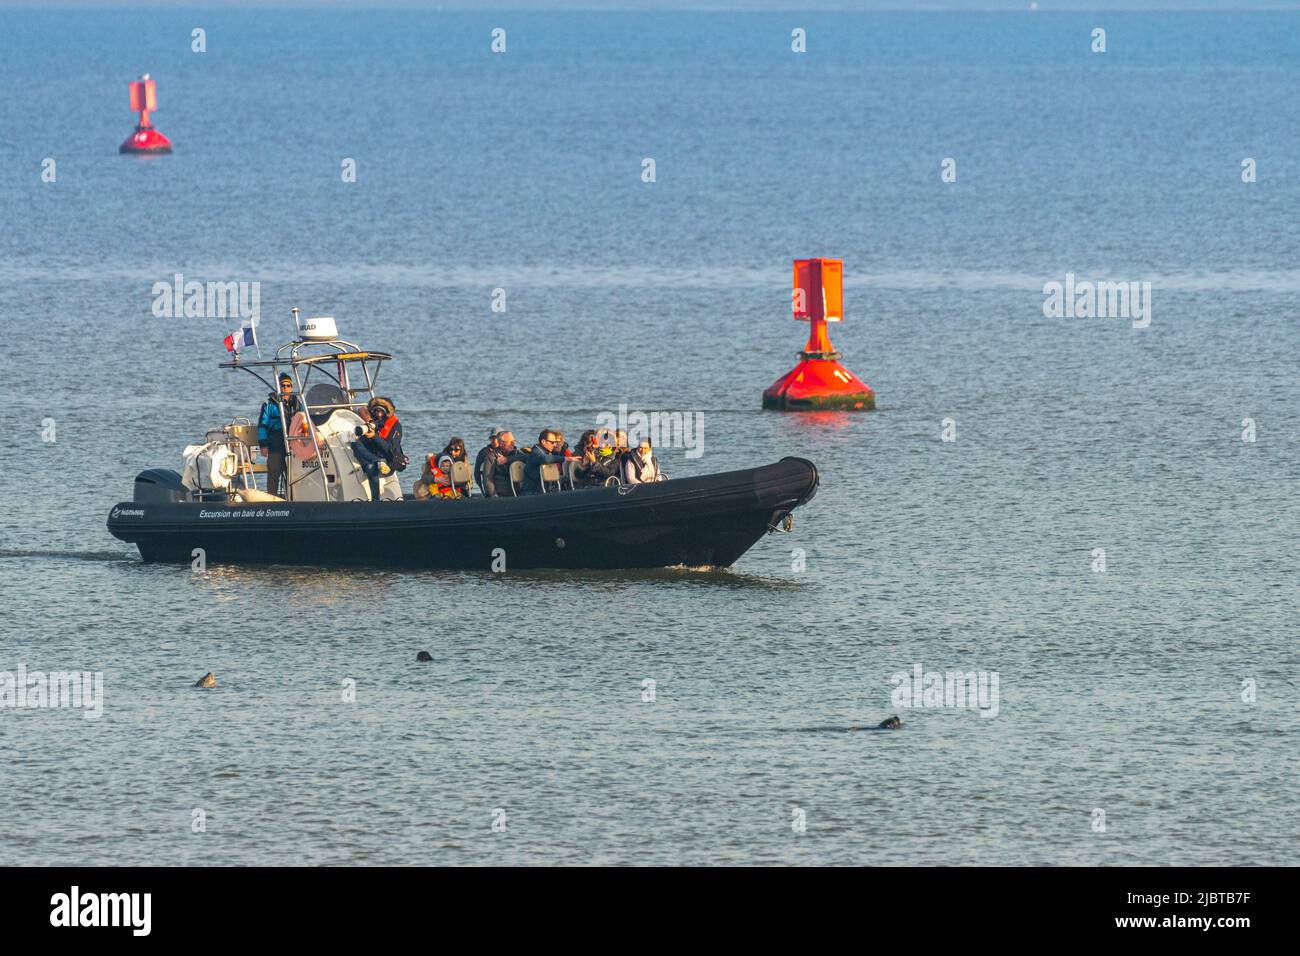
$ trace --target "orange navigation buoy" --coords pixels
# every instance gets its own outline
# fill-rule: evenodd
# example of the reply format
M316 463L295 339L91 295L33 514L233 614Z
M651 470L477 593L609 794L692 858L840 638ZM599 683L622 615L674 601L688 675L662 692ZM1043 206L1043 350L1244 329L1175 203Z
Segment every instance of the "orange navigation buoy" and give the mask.
M840 353L834 350L828 336L827 323L842 321L842 260L822 258L794 260L792 303L795 320L811 322L810 335L803 351L796 353L800 361L796 367L763 392L762 408L787 411L809 411L833 409L856 410L872 410L875 406L874 390L839 363Z
M120 153L151 154L172 153L172 145L168 138L150 125L149 114L157 109L155 82L145 73L142 78L129 84L131 109L139 114L139 120L135 132L122 143L119 150Z

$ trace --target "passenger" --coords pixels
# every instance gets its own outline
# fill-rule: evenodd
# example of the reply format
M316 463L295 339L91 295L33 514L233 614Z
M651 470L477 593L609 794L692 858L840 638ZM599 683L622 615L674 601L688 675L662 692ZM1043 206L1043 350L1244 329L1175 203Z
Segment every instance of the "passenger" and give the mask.
M624 458L622 480L624 484L634 484L655 482L660 479L659 467L653 453L650 438L641 438L638 444L637 450Z
M493 477L498 495L514 496L515 492L511 478L511 468L515 461L526 462L527 456L526 452L517 445L513 433L508 431L499 436L498 459L499 463L493 473Z
M602 466L608 477L617 477L621 474L623 454L626 450L626 432L606 429L601 445L601 452ZM620 445L624 446L620 452Z
M487 445L482 448L477 454L473 472L475 480L483 495L490 497L496 495L490 472L486 471L490 457L494 466L495 464L496 453L499 446L499 438L506 430L501 427L495 427L490 433Z
M391 474L392 469L387 460L379 439L375 423L371 421L355 429L357 439L350 444L350 448L367 478L371 495L371 500L376 502L380 500L380 490L379 477Z
M595 430L587 430L582 433L578 441L574 457L578 460L573 473L575 487L585 487L589 485L589 469L597 463L599 441Z
M612 446L602 446L599 432L588 430L579 438L578 451L579 464L575 468L574 482L575 488L602 486L608 478L616 474L618 469ZM612 434L608 437L613 440Z
M525 474L521 494L526 495L539 494L543 492L541 477L541 465L561 463L565 460L568 446L564 443L562 433L548 428L540 433L538 442L532 449L525 462Z
M599 483L604 484L611 478L615 478L619 475L620 467L619 457L612 447L601 446L598 450L598 464L597 473L600 479Z
M258 421L258 439L260 452L267 459L266 472L266 492L284 497L285 493L281 488L281 480L285 475L286 446L285 437L285 421L292 421L295 414L301 410L301 401L293 392L293 379L287 374L280 374L279 379L279 394L271 393L261 408Z
M513 496L510 477L510 463L522 457L515 443L513 433L504 429L496 429L494 446L490 440L489 445L480 454L483 464L476 470L481 493L488 497Z
M400 472L406 468L409 462L402 450L401 442L402 436L402 427L399 421L393 404L388 398L374 397L368 404L368 410L377 430L376 436L387 462L392 469Z
M380 501L380 487L379 478L404 469L409 463L401 448L401 426L392 403L386 398L374 397L367 407L370 419L364 426L356 429L357 439L350 446L368 480L372 501Z
M467 457L464 442L461 438L453 437L437 457L436 462L437 469L441 472L445 486L452 497L468 496L473 482L462 482L453 489L451 480L452 466L454 462L467 462Z
M438 465L438 456L430 454L426 457L421 477L416 483L413 490L414 497L419 500L434 498L447 498L452 497L452 492L450 478Z

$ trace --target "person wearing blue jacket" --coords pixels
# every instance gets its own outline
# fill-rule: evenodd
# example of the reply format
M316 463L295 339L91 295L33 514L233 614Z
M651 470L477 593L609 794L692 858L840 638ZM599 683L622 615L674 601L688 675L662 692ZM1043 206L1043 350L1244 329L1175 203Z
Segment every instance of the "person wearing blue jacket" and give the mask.
M538 440L525 461L523 485L521 491L521 495L539 494L543 491L540 472L543 464L551 464L564 462L568 445L564 443L562 434L554 429L546 429L541 432Z
M287 373L279 376L279 395L271 393L261 408L258 421L258 443L261 454L267 459L266 489L270 494L282 495L281 478L285 471L285 457L287 450L285 439L286 421L292 422L293 415L301 409L299 399L293 392L293 380Z

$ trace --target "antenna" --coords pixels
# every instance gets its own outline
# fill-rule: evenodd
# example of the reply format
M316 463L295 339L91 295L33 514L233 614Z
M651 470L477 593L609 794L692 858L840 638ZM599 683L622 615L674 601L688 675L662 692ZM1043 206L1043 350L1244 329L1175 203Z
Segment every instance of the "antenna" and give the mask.
M301 340L301 330L299 322L299 315L300 309L297 307L292 307L291 312L292 312L295 328L296 338Z

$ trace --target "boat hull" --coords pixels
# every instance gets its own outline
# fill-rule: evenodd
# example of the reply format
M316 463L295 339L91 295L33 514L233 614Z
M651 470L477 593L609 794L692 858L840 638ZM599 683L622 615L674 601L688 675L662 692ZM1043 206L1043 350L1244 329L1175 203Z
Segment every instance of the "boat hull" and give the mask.
M730 566L784 517L815 494L819 475L810 460L787 458L770 466L614 489L600 488L515 498L332 503L310 502L257 503L123 502L112 509L107 528L116 538L136 545L145 562L192 562L200 548L207 564L271 564L483 570L540 569L614 569Z

